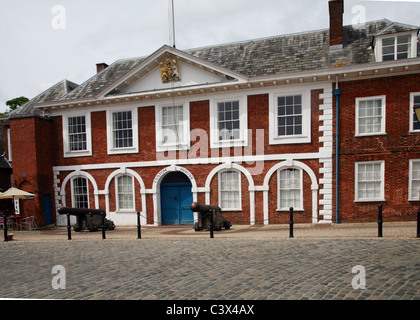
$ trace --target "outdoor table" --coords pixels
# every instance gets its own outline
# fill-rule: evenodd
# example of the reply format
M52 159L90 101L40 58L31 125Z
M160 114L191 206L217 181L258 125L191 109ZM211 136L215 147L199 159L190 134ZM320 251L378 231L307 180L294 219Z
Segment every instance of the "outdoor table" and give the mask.
M12 221L12 230L14 230L14 226L16 225L16 230L22 230L22 220L23 216L17 215L13 215L6 218Z

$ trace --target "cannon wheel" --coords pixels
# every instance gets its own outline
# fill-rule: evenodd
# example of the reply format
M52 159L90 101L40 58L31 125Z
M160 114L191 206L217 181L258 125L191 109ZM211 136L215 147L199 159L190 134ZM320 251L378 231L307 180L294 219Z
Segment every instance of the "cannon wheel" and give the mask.
M194 225L194 230L196 231L200 231L201 229L199 225L199 222L195 222Z
M231 225L229 221L225 220L224 220L223 224L225 229L228 230L230 229Z
M215 222L214 225L214 231L220 231L222 227L221 223L219 222Z

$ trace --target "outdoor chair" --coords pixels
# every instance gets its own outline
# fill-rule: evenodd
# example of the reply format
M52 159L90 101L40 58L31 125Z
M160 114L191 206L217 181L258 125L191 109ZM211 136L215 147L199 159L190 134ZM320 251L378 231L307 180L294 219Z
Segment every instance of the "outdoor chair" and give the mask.
M10 219L6 219L7 223L7 227L10 231L11 230L14 228L14 224L12 220ZM4 229L4 218L2 217L0 217L0 228L3 229Z
M22 219L21 223L22 229L27 229L32 230L32 228L37 228L37 223L36 225L35 217L33 216L28 217L22 218Z

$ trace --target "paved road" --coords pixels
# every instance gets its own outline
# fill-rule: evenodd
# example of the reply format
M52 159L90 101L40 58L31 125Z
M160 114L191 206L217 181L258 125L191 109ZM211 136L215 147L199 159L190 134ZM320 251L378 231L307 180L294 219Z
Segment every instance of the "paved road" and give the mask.
M214 299L276 299L365 299L420 300L420 242L417 238L395 239L378 238L364 239L289 239L204 238L116 239L101 240L98 232L95 239L66 241L16 241L0 243L0 298L68 299ZM365 289L352 289L352 279L363 274L352 274L352 268L358 265L364 266L366 283ZM65 268L65 289L54 289L51 282L55 276L64 276L63 271L52 275L52 268L58 264ZM60 284L55 277L54 285Z

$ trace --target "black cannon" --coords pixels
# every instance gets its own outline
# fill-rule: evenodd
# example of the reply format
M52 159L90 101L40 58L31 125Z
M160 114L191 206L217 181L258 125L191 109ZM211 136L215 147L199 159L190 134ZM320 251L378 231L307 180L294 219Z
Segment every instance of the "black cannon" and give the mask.
M101 216L106 216L105 210L95 209L89 209L69 208L63 207L58 210L59 214L68 214L76 216L76 223L73 227L74 231L79 232L84 231L82 230L96 231L102 227L102 220ZM106 230L115 230L115 225L112 221L105 218L104 224Z
M71 208L63 207L58 210L59 214L63 215L67 215L67 220L68 238L70 241L71 237L70 215L75 215L77 221L73 228L74 228L74 231L79 232L86 229L92 232L102 228L102 238L105 239L105 230L115 230L115 225L112 221L105 218L106 214L105 210L95 209L87 209Z
M229 221L224 218L221 212L221 208L217 206L205 205L193 202L190 207L191 210L198 213L198 222L195 222L194 227L195 231L207 230L208 231L212 229L213 226L213 230L219 231L223 228L230 229L231 225Z

